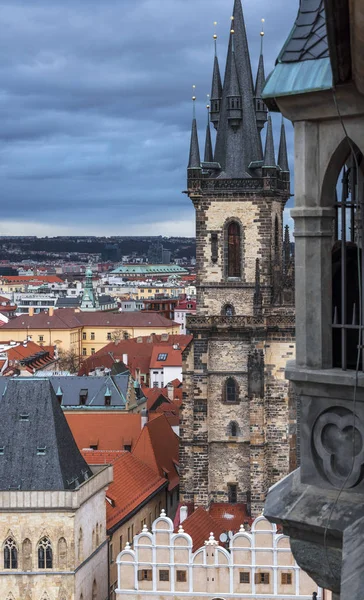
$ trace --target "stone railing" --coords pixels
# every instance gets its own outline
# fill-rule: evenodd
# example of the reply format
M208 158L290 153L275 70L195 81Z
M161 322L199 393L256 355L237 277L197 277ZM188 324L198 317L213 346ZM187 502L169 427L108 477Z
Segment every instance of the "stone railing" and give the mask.
M221 194L228 192L237 192L272 191L276 190L289 192L289 182L280 179L276 177L267 177L263 178L247 178L217 179L203 178L189 179L188 185L189 189L189 192L193 192Z
M216 316L194 315L187 315L187 326L189 329L220 328L246 328L251 327L268 328L272 328L281 326L294 327L295 323L295 319L294 315L290 315L278 314L280 315L258 316L238 316L228 316L220 315Z

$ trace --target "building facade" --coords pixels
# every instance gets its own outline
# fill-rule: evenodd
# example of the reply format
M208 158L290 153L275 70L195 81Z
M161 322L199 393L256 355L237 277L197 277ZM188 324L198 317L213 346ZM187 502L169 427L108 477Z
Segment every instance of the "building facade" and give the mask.
M296 563L289 547L289 538L277 532L276 527L260 516L253 523L250 531L245 531L243 525L238 533L233 536L227 548L220 546L212 532L204 546L193 552L193 539L183 529L182 525L176 534L172 523L163 510L160 517L154 521L150 532L146 525L142 532L134 538L133 548L128 543L125 548L117 557L118 573L118 587L115 591L116 598L126 597L130 600L145 599L162 599L167 598L195 600L202 598L210 600L223 600L228 598L269 599L296 598L302 600L312 600L315 591L317 600L323 599L322 592L317 586Z
M108 591L108 542L106 534L106 517L105 492L112 479L112 468L105 465L91 469L82 457L76 445L53 390L48 380L19 378L9 380L1 401L0 414L0 585L2 596L8 600L106 600Z
M291 469L295 459L295 425L294 403L284 376L284 364L295 353L292 269L288 229L283 240L283 210L290 193L289 174L284 126L282 122L278 159L276 162L271 120L260 95L264 82L263 56L260 57L256 83L254 88L241 2L235 0L224 81L222 86L218 59L215 54L211 97L210 120L217 130L215 148L213 153L209 123L207 127L204 160L200 159L196 119L193 119L188 174L188 194L196 210L197 272L197 315L187 317L187 330L194 335L194 340L184 353L185 389L181 425L182 501L197 506L208 506L210 502L240 502L249 504L253 516L261 513L268 487ZM265 149L263 153L260 132L267 122Z

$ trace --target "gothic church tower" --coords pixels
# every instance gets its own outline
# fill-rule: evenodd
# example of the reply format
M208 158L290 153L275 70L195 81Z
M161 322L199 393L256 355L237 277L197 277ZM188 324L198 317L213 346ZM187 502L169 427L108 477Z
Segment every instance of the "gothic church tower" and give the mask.
M201 163L196 118L193 119L188 170L188 194L196 210L197 272L197 314L189 318L188 327L195 338L184 354L185 389L181 428L182 502L207 507L213 502L245 503L253 516L261 513L268 487L294 467L295 447L295 414L284 372L285 362L294 356L293 270L288 229L283 240L283 210L291 192L284 127L282 122L278 159L276 163L272 124L261 95L264 84L264 62L261 54L254 87L241 1L235 0L223 85L218 60L215 54L211 95L210 120L217 132L214 150L209 125L207 129L204 159ZM264 152L260 135L265 125L267 131Z

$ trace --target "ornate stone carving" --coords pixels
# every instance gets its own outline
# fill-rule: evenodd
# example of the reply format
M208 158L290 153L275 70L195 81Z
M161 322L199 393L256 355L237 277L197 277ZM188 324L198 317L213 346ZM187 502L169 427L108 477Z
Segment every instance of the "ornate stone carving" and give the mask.
M256 349L248 354L248 392L249 396L257 396L264 397L264 358L263 351Z
M363 480L364 452L364 427L360 418L347 409L340 407L335 407L320 414L316 420L312 432L312 443L316 465L329 482L338 489L346 489L354 487Z

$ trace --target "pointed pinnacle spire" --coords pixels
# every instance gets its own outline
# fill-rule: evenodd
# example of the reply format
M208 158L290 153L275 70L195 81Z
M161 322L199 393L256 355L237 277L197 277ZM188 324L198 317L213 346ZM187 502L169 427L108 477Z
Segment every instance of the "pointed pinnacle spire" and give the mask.
M213 70L212 88L211 91L211 100L214 99L221 99L222 95L222 84L219 65L218 58L215 54Z
M201 164L200 157L198 137L197 128L197 124L196 119L197 118L193 117L191 135L190 148L188 168L200 168Z
M205 143L204 158L204 162L213 162L213 153L211 136L210 125L209 112L210 106L211 105L207 104L207 119L206 136Z
M273 133L271 117L269 114L268 119L267 132L266 137L264 157L264 167L269 167L274 168L276 167L275 156L274 146Z
M261 98L262 96L262 92L265 84L265 80L264 61L263 54L260 54L257 73L256 81L255 86L255 97L257 98Z
M226 93L227 97L237 96L241 95L239 83L237 71L236 60L234 49L234 33L231 33L230 42L231 46L231 50L228 54L225 79Z
M281 132L280 139L278 158L278 165L281 169L281 170L285 172L289 172L288 158L287 153L287 149L285 129L284 121L282 116Z

